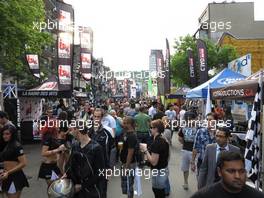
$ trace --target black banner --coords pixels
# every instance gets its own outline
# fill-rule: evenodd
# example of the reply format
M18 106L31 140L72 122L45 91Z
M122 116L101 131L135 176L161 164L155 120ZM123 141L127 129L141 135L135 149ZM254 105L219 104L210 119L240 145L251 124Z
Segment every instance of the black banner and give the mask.
M199 39L198 39L196 44L197 44L198 59L199 69L200 83L203 83L207 81L208 79L208 72L207 55L207 51L206 44L203 40Z
M187 50L188 56L189 72L190 76L190 80L191 86L192 88L196 86L196 76L195 63L194 57L192 49L189 49Z
M26 57L27 62L30 70L33 75L38 78L40 78L40 69L39 64L38 55L34 54L27 54Z
M170 94L170 85L171 87L170 82L170 51L168 39L166 37L166 55L165 70L164 86L164 90L165 94Z
M80 32L79 34L80 42L80 72L82 76L86 81L91 80L92 74L92 51L93 47L92 42L93 33L91 29L87 27L81 27L83 28L79 28Z
M72 90L72 85L73 77L72 79L73 67L73 55L74 33L74 11L71 5L63 3L64 2L57 1L58 15L58 42L57 46L58 52L58 57L57 61L58 67L58 73L59 89L62 90Z
M164 82L165 75L164 60L162 50L157 50L156 53L157 72L157 73L156 77L157 75L158 92L158 96L160 96L165 95Z

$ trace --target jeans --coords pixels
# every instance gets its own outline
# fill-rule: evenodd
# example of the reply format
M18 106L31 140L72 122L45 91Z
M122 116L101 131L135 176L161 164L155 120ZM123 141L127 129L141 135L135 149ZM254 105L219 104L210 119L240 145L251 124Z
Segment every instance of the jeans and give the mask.
M167 185L169 180L168 177L168 168L163 168L165 169L161 169L154 172L154 171L153 169L152 178L152 188L159 189L166 189L166 185Z
M166 181L165 194L170 194L171 188L170 184L169 177L168 178Z

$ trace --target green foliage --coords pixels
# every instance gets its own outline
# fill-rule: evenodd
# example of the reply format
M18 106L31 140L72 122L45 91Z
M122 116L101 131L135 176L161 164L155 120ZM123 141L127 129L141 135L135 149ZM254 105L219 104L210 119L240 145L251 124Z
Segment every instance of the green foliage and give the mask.
M184 37L180 37L180 39L179 40L175 40L175 44L174 49L176 50L174 55L172 55L171 59L171 63L172 79L174 83L180 86L184 84L190 86L189 70L187 50L190 47L193 51L194 56L197 62L197 53L196 42L195 40L192 36L188 35ZM220 47L215 44L209 40L206 40L207 49L208 53L208 66L209 70L211 69L215 69L219 71L227 66L227 63L238 57L237 56L236 49L232 46L227 45L222 47ZM198 71L198 67L196 67L197 72ZM198 74L198 72L195 73Z
M39 22L45 21L45 13L44 4L43 0L6 0L4 1L0 1L0 41L0 67L2 67L5 75L18 77L16 78L28 81L27 80L31 83L36 82L34 78L30 73L26 63L25 56L26 53L35 53L41 55L43 47L52 43L52 38L50 34L46 32L40 32L38 29L34 28L34 22L41 23Z

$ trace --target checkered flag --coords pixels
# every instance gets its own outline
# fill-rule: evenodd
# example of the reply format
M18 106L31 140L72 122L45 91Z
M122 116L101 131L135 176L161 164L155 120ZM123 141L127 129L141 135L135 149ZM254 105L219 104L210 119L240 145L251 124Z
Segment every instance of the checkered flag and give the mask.
M261 123L260 117L261 112L261 108L262 88L262 73L261 71L259 78L258 88L255 97L250 119L248 123L248 130L246 135L246 139L247 145L246 143L245 157L246 167L248 174L249 179L254 183L257 190L260 186L260 174L261 150L260 152L261 146L261 133L260 129Z

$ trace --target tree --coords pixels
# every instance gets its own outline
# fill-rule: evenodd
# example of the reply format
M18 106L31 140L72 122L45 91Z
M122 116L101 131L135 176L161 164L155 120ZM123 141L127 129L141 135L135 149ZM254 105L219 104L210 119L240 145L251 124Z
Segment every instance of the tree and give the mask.
M174 55L172 55L171 67L172 75L172 81L178 85L182 85L185 84L189 86L190 86L189 70L187 50L190 48L193 50L194 57L197 57L197 52L196 43L195 38L189 35L188 35L184 37L180 37L180 39L175 41L175 44L174 49L176 50ZM233 60L238 57L237 56L236 49L232 46L226 45L221 47L215 44L209 40L205 40L207 48L208 54L208 66L209 70L211 69L215 69L219 71L228 65L227 64L227 63ZM198 69L196 66L196 71L198 71Z
M4 75L7 76L15 77L19 79L26 79L26 83L30 82L31 83L36 82L35 78L30 74L25 58L25 54L30 53L41 54L44 47L51 44L53 40L50 34L46 32L42 32L38 29L34 28L34 24L38 23L38 24L45 21L45 12L43 0L8 0L4 1L0 1L0 30L0 67L2 67Z

